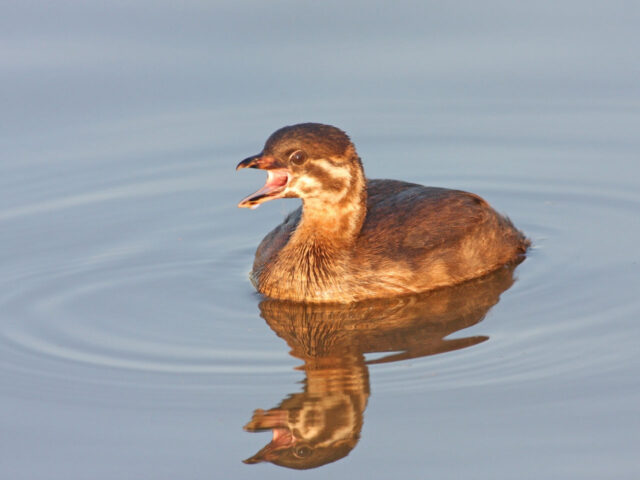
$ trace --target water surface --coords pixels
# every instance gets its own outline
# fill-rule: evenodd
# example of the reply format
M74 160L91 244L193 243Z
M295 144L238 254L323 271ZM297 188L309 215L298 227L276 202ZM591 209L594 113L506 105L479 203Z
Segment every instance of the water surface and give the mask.
M277 454L316 477L354 478L637 478L640 426L639 339L640 117L638 8L629 3L543 3L525 7L500 3L445 6L435 3L319 5L189 2L180 7L160 2L27 4L15 1L2 14L2 87L0 194L0 474L10 479L154 478L280 478L297 473L268 463L244 464L274 440L286 444L285 418L306 413L307 444ZM273 129L300 121L326 121L347 130L356 144L368 175L468 190L480 194L533 239L533 247L524 263L478 282L435 294L342 308L302 307L265 300L254 293L247 277L258 241L299 203L280 199L253 211L237 210L236 203L264 182L264 172L233 172L237 161L257 151Z

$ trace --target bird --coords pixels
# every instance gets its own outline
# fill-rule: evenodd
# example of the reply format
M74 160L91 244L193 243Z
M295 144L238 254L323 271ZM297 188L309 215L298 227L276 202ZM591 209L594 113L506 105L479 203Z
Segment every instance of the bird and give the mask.
M255 209L264 202L280 198L301 198L302 205L285 217L283 222L266 235L257 248L250 279L257 291L266 297L297 302L322 303L351 303L371 299L418 293L454 285L483 276L511 262L521 261L530 245L530 240L505 216L498 213L480 196L465 191L427 186L396 180L366 178L361 160L349 136L337 127L319 123L301 123L277 129L267 140L261 152L240 161L235 170L250 168L266 170L267 180L263 187L240 202L238 207Z

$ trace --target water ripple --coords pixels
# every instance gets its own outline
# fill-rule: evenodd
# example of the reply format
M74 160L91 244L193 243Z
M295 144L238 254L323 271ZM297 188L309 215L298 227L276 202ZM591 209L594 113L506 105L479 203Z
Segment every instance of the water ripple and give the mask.
M138 180L85 193L71 192L57 197L0 211L0 220L19 238L33 234L30 256L4 259L11 278L2 280L0 338L5 374L64 379L71 382L170 389L228 385L249 389L259 386L255 378L296 377L286 346L260 320L255 296L246 279L256 238L248 237L227 210L235 207L226 199L215 207L194 209L211 187L212 177L203 171L178 173L175 168L163 170L170 178L145 179L152 171L138 172ZM474 190L490 199L499 210L510 211L516 224L532 236L534 245L528 260L517 269L520 279L482 322L452 336L486 335L491 340L475 347L435 356L371 366L375 388L388 391L451 388L499 382L529 382L552 375L581 375L597 369L603 371L629 356L629 348L589 357L586 338L596 335L608 344L625 341L620 332L607 330L604 318L623 317L640 310L636 296L627 287L634 272L625 261L633 242L620 231L640 209L640 198L635 191L600 185L598 192L588 185L519 177L457 177L458 187ZM590 297L599 289L603 278L616 285L608 300L589 304ZM59 222L68 227L46 239L38 226ZM583 234L603 222L610 235L587 238ZM264 233L277 212L271 211L256 221ZM602 262L594 255L604 244L614 253ZM13 388L36 388L16 381ZM562 338L563 351L557 351L558 338Z

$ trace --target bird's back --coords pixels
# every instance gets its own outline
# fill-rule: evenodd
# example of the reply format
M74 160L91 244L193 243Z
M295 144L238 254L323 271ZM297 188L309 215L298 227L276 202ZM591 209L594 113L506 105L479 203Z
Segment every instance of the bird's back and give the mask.
M492 209L487 202L477 195L463 191L432 187L391 180L373 180L368 183L368 207L367 216L358 240L355 258L362 267L360 271L372 273L372 278L387 278L390 283L404 285L408 290L417 292L454 284L483 275L516 258L527 250L528 242L522 233L516 229L509 220Z

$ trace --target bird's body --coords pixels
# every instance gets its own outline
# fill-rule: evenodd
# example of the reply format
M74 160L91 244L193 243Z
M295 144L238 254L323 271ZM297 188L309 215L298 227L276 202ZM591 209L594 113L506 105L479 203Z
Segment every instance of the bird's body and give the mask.
M496 212L480 197L470 193L391 180L366 180L360 160L347 136L335 127L317 124L303 124L281 129L272 135L261 154L241 162L240 167L250 166L268 170L269 178L264 188L241 202L240 206L253 206L272 198L295 196L303 199L303 206L290 214L284 221L264 238L257 250L251 278L256 289L268 297L298 301L346 303L365 299L421 292L460 283L486 274L517 258L526 251L529 241L507 219Z

